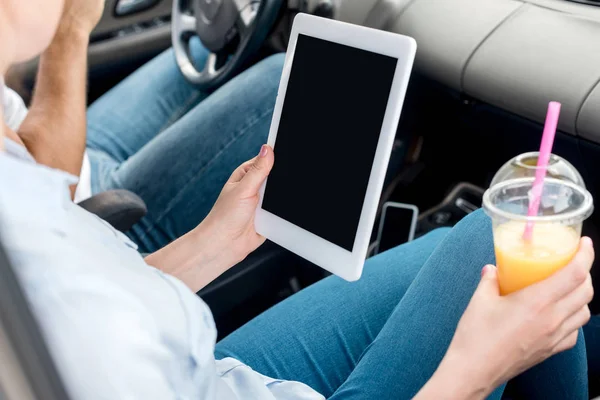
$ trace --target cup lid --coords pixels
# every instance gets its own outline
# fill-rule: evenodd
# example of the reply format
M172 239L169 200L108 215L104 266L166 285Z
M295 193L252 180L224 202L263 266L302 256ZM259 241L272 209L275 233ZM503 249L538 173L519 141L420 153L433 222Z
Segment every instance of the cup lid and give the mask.
M489 187L491 187L504 181L528 177L534 177L538 169L537 164L539 152L528 152L514 157L502 166L495 175ZM553 178L572 182L586 189L585 183L581 175L571 163L562 157L551 153L546 174L547 178Z
M575 205L571 203L569 207L563 207L563 210L554 213L549 215L539 215L530 217L526 214L528 198L524 193L529 193L535 179L534 177L525 177L503 181L496 184L491 187L484 193L483 202L483 209L491 218L500 218L517 221L538 222L559 222L565 224L572 224L579 223L591 216L594 208L593 203L593 198L590 192L580 185L568 180L552 178L546 178L544 181L544 192L552 190L556 193L562 189L564 194L574 196L577 200ZM511 191L518 191L521 195L517 198L521 201L519 209L523 212L516 212L510 209L510 202L501 203L505 206L500 206L500 197Z

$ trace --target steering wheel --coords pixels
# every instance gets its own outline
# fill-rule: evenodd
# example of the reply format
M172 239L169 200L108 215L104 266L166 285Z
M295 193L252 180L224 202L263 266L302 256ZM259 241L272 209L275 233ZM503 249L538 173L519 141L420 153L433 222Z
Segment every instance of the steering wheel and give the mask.
M250 56L259 50L277 19L283 0L173 0L172 23L172 42L178 67L189 82L200 89L213 89L223 84L236 74ZM198 36L204 46L210 52L203 70L198 70L191 57L189 47L190 38Z

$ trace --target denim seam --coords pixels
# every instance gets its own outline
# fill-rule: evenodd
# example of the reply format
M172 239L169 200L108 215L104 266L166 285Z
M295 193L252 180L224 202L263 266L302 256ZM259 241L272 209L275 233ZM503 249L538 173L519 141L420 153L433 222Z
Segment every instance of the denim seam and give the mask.
M172 113L168 120L159 128L155 137L179 120L188 110L191 105L198 100L201 95L201 92L197 91L192 93L184 103ZM129 159L132 155L128 156L122 161L116 158L107 151L103 149L94 142L90 141L85 145L96 151L99 151L108 156L112 160L119 164L121 164ZM111 136L111 139L117 143L120 148L126 150L124 151L130 155L131 151L117 135L107 135L101 128L99 131L103 133L106 136ZM145 143L146 146L151 140Z
M159 223L171 210L181 195L189 186L189 185L194 183L198 177L207 168L226 150L249 130L261 121L273 111L275 107L270 107L261 114L249 124L238 132L232 139L199 170L192 179L188 180L188 183L181 188L166 207L164 211L157 217L152 226L146 229L140 240L143 240L151 230L153 230L155 225Z
M192 93L192 94L184 104L175 111L167 121L159 130L159 134L165 130L176 122L185 114L186 114L190 106L195 102L196 102L201 95L201 91L197 91Z
M104 148L96 143L92 141L86 141L86 147L96 151L100 152L105 155L111 160L118 164L124 163L128 157L124 160L120 160L120 156L119 158L116 157ZM115 135L111 135L107 133L102 129L96 130L100 132L105 136L109 136L112 141L116 142L119 148L119 152L124 149L126 153L130 153L130 149L124 143L119 136Z

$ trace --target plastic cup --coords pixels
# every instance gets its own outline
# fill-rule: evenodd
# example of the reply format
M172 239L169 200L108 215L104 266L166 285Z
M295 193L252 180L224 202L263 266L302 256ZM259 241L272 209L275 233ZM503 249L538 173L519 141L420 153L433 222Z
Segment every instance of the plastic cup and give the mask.
M492 220L495 252L501 294L506 295L545 279L569 263L577 251L583 223L593 212L593 197L583 186L564 179L545 178L539 211L536 216L527 216L534 178L530 176L500 181L487 190L483 199L483 208ZM530 240L524 239L523 235L528 222L533 222L533 234Z

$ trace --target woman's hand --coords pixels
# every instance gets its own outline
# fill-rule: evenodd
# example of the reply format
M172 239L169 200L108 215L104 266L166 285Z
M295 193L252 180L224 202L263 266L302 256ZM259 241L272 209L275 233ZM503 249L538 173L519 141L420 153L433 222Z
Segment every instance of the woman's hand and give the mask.
M169 245L146 258L147 263L177 277L196 292L230 268L241 261L250 253L264 243L265 238L256 233L254 223L256 209L258 205L260 188L272 169L274 158L273 150L266 145L261 148L259 155L236 169L225 185L218 199L210 213L198 227Z
M265 238L256 233L254 225L254 219L259 200L259 190L273 167L274 159L273 151L268 145L263 145L258 156L242 165L235 170L225 185L213 208L201 225L210 231L215 239L227 245L228 251L232 252L240 261L264 243Z
M577 341L578 330L590 320L590 312L588 305L594 294L590 273L594 257L594 252L591 238L582 238L579 250L570 264L546 280L509 295L500 296L496 268L487 265L482 272L482 280L458 325L456 332L446 355L434 377L423 390L431 390L435 381L456 382L458 376L468 377L468 382L460 382L463 391L469 386L469 393L461 392L462 398L483 398L501 384L555 354L574 347Z

